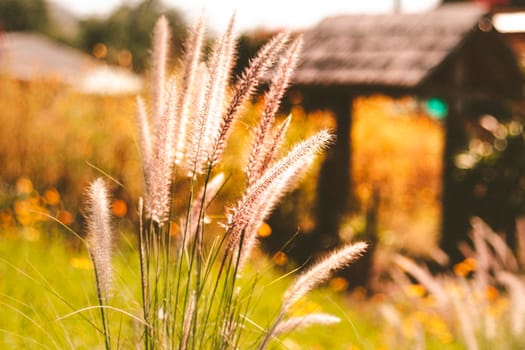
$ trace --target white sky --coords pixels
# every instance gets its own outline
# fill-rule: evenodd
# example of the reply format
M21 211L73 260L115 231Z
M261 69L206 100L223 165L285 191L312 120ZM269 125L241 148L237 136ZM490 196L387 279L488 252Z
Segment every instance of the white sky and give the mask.
M336 14L353 13L378 13L392 11L395 0L162 0L165 4L175 7L181 10L191 25L203 10L208 24L213 31L223 31L234 9L237 11L237 28L241 31L264 27L270 29L280 29L284 28L299 29L313 25L325 17ZM90 15L103 15L109 13L116 7L124 2L132 3L138 0L50 0L60 4L74 13L81 16ZM402 4L402 10L409 12L427 10L436 6L441 0L399 0Z

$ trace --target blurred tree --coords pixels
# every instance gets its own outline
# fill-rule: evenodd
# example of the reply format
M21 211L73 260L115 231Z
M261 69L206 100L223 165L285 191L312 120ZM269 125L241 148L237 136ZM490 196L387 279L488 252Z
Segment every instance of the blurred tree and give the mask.
M149 56L151 44L151 34L156 21L160 15L165 15L170 23L172 30L172 46L175 53L180 52L187 28L183 15L177 10L164 7L160 0L145 0L133 5L125 4L116 9L108 18L89 18L81 22L80 46L85 50L93 52L96 57L107 60L108 62L131 66L135 71L143 71L146 67Z
M45 32L48 28L50 24L49 11L45 0L0 0L0 31L34 31Z
M456 157L457 177L462 186L468 189L469 216L479 216L496 230L507 234L510 246L514 246L513 234L515 230L515 219L525 214L525 160L523 153L525 149L524 118L514 114L513 119L502 122L490 115L485 115L469 125L470 139L469 146Z

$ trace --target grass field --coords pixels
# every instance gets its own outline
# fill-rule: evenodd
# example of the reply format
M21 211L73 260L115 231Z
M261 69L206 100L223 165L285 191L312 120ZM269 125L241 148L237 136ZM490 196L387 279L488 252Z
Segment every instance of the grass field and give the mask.
M0 349L103 349L103 338L98 329L98 313L96 309L81 311L91 306L97 305L93 267L84 248L69 238L65 240L63 232L36 236L23 231L2 232L0 236L0 303ZM349 294L336 293L337 283L333 281L323 288L316 291L296 305L291 313L299 315L315 312L327 312L338 316L342 320L338 325L312 327L281 338L281 342L273 346L280 349L410 349L423 344L425 349L466 349L456 340L457 330L449 329L439 316L422 309L418 309L400 299L396 301L383 294L367 297L359 290ZM111 298L112 305L138 317L140 313L137 257L133 246L136 242L132 236L125 235L115 254L115 291ZM282 294L292 279L283 270L275 270L271 261L261 255L256 257L257 264L249 266L245 275L259 276L261 287L254 291L254 309L253 320L263 325L269 322L277 310ZM137 335L138 324L132 318L117 311L109 312L113 327L112 332L118 336L114 344L116 349L130 349L140 342ZM398 325L389 324L379 312L386 305L393 306L403 313ZM409 293L417 294L419 290L415 289Z
M0 239L0 302L2 313L0 320L0 347L4 349L37 349L41 348L58 349L95 349L103 347L103 339L95 327L98 321L98 310L78 311L96 304L93 268L86 251L58 234L51 239L29 240L19 233L3 234ZM368 308L358 299L346 299L327 289L323 289L312 294L309 298L298 303L292 312L297 315L313 312L327 312L335 314L342 319L341 323L324 329L318 326L310 328L283 340L283 348L294 349L376 349L383 336L378 331L372 313L359 312ZM134 243L131 237L117 251L115 257L116 289L111 299L113 305L135 315L139 314L139 293L137 283L138 278L135 252L129 247ZM256 313L252 318L262 324L267 323L277 310L280 297L290 281L290 277L280 278L284 272L276 272L268 260L262 257L256 268L261 279L261 287L254 295ZM115 340L115 348L127 349L133 347L138 340L135 332L137 324L129 317L116 311L109 313L114 325L113 334L119 334L119 340ZM255 274L255 267L250 267L245 274Z

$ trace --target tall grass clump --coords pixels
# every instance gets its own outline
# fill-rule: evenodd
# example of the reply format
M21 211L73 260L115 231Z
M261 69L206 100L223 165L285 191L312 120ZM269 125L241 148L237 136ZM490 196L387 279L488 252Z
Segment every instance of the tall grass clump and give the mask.
M262 48L240 77L231 86L231 74L235 56L236 43L233 17L224 35L214 44L207 60L203 55L204 24L201 19L189 34L178 75L170 75L167 68L167 48L170 36L168 24L165 18L160 18L155 27L153 41L150 96L137 98L137 118L139 127L145 194L138 204L139 223L138 242L140 277L140 311L132 317L139 330L136 343L146 349L265 349L280 336L297 328L317 324L331 324L338 321L337 317L322 313L309 314L298 317L291 314L290 309L311 290L328 279L333 271L349 264L364 252L366 244L358 243L344 247L313 265L290 285L282 297L282 304L265 323L258 322L251 318L259 277L244 270L258 241L257 231L276 204L303 176L315 157L333 141L333 136L325 129L285 151L283 145L290 118L278 123L276 115L298 59L302 39L286 33L279 34ZM87 216L89 235L88 243L95 270L101 322L99 329L104 335L106 349L117 346L119 341L110 334L108 313L115 310L111 305L111 224L108 216L107 191L103 181L97 180L90 186ZM243 181L229 184L240 175L223 174L223 155L234 141L230 134L247 101L253 96L264 80L268 82L259 124L253 127L253 141L246 162ZM228 199L231 205L217 214L214 202L226 185L239 190L238 198Z
M400 334L405 333L404 347L423 348L426 336L438 339L442 344L451 345L455 340L469 350L492 349L522 349L525 345L524 339L525 331L525 279L520 261L506 241L505 237L492 231L489 226L479 218L472 218L471 245L464 242L459 246L466 259L453 266L453 273L432 274L427 268L400 254L394 258L394 263L403 273L392 271L396 286L402 289L404 296L392 291L394 303L381 305L380 309L383 315ZM402 328L412 328L411 336L406 337L407 332ZM403 300L410 305L403 307Z

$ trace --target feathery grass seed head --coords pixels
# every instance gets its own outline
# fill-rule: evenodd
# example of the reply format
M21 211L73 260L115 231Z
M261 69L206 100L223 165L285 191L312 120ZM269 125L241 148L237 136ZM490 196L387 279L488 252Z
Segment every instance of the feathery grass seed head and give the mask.
M318 285L328 280L331 276L333 272L349 265L358 258L363 255L367 248L367 244L363 242L358 242L344 247L331 253L327 256L311 267L305 272L300 275L295 281L286 291L283 300L282 311L286 312L289 308L310 291Z
M146 188L150 187L151 171L152 149L151 131L150 124L148 118L144 101L141 97L137 97L136 101L137 111L137 120L140 133L139 137L140 139L140 148L142 160L142 166L144 178L146 184Z
M194 28L190 33L188 41L184 48L183 69L183 73L181 79L181 87L177 102L177 109L179 113L175 127L175 160L178 164L183 162L186 152L186 145L188 141L189 128L192 126L189 124L190 116L198 113L201 101L202 79L202 71L199 67L201 64L202 48L205 29L204 21L201 17Z
M270 153L276 149L271 141L270 132L275 120L275 116L277 112L298 60L298 55L302 45L302 38L297 38L286 51L277 68L274 77L271 82L269 91L265 94L265 106L258 127L255 131L254 141L252 144L252 148L248 158L248 163L245 170L248 177L248 185L252 183L254 178L259 177L269 164L265 164L266 160L271 159Z
M154 28L153 41L152 64L152 95L153 115L156 128L164 109L165 98L164 94L165 90L165 82L166 66L168 51L168 45L170 38L169 24L165 16L161 16L157 21Z
M106 298L110 291L112 279L111 250L112 250L112 231L110 221L110 207L108 191L105 183L100 177L90 184L87 190L87 196L86 217L88 233L87 243L90 254L93 260L97 276L98 287L102 296Z
M227 136L228 136L234 121L237 117L245 101L251 97L261 82L265 74L273 65L277 59L279 54L282 50L289 39L289 33L282 33L277 35L260 49L256 56L242 74L241 78L237 81L235 91L227 108L222 117L219 130L214 139L211 156L212 164L215 164L221 156L224 149Z
M313 313L302 316L289 318L279 323L274 332L274 336L276 336L293 331L297 329L301 329L315 325L330 325L338 323L341 321L338 317L329 314L323 313Z
M169 216L171 201L171 186L173 179L173 171L175 154L174 143L174 131L175 119L177 115L176 106L170 103L161 116L161 124L164 127L159 127L155 132L155 141L153 151L153 156L150 165L150 172L151 176L147 190L147 213L154 221L161 225L165 223ZM168 100L176 95L176 84L174 79L170 81Z
M234 63L235 53L234 16L232 16L227 29L223 36L215 44L209 61L209 65L207 71L207 79L201 88L203 91L203 98L198 99L203 102L197 112L197 118L194 129L191 134L190 155L187 164L190 172L202 173L209 163L215 139L221 128L221 115L223 114L231 71Z
M326 130L322 130L308 139L297 144L287 155L277 162L261 176L255 184L247 189L243 198L229 216L228 227L230 238L229 245L230 249L237 247L243 233L251 225L258 227L260 223L264 220L282 196L296 185L296 181L305 173L315 156L333 140L333 136Z

